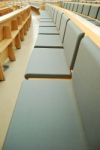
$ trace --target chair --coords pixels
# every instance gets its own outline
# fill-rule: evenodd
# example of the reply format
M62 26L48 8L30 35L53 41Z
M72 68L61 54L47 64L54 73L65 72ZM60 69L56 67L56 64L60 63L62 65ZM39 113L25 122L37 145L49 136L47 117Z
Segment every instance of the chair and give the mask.
M63 12L58 11L57 16L56 22L54 23L56 23L56 27L52 27L48 26L47 28L45 27L39 27L39 34L53 34L51 35L55 34L59 34L59 31L58 33L60 26Z
M82 120L85 132L86 132L86 136L88 140L90 149L93 150L98 150L100 146L100 141L99 143L100 138L100 134L99 130L100 124L99 118L100 102L100 94L99 90L100 82L99 84L100 78L100 48L95 45L88 37L87 37L83 39L81 44L79 48L79 50L75 64L73 74L72 76L73 80L74 87L77 98L77 103L82 116Z
M91 6L89 5L84 5L84 6L82 14L86 16L90 15L89 14L89 13Z
M54 14L53 21L55 22L46 22L48 21L40 22L40 25L39 23L40 27L55 27L56 20L58 11L55 9Z
M96 18L99 7L100 6L91 6L90 12L89 13L89 17L96 19L94 18Z
M76 12L77 12L78 6L78 4L74 4L74 6L73 11Z
M99 8L96 19L100 21L100 6Z
M68 9L69 11L71 3L68 3L66 7L66 9Z
M65 9L68 3L64 3L64 7Z
M59 33L61 34L59 35L54 35L48 34L50 35L44 34L39 34L38 38L36 42L35 47L40 48L41 47L42 48L46 47L44 48L61 48L64 46L62 44L64 36L66 25L66 24L69 20L69 18L65 17L65 15L62 16L61 24L60 27L61 25Z
M73 11L74 5L74 3L71 3L70 10Z
M82 14L83 9L84 5L83 4L79 4L77 9L77 13Z
M9 126L5 141L3 146L3 150L20 150L24 149L25 150L29 150L33 149L37 150L41 149L46 150L54 149L61 150L86 150L89 148L92 150L97 150L100 146L100 134L99 130L100 126L99 116L100 112L100 59L100 50L88 37L84 37L81 42L79 49L79 51L72 76L72 80L61 80L47 79L37 80L37 79L25 81L23 83L18 96L16 106Z
M59 30L60 29L61 21L63 13L64 12L58 11L56 20L55 24L56 23L57 30Z
M51 18L45 11L41 11L43 12L40 12L40 18L42 19L46 18L44 19L50 19Z
M26 79L33 78L49 78L47 77L56 78L71 78L71 73L70 69L74 69L73 68L78 51L78 48L81 40L84 35L84 34L73 22L69 21L68 21L63 45L64 45L64 49L60 49L54 48L51 49L50 47L35 48L33 52L26 71L25 76ZM50 42L49 43L50 45Z

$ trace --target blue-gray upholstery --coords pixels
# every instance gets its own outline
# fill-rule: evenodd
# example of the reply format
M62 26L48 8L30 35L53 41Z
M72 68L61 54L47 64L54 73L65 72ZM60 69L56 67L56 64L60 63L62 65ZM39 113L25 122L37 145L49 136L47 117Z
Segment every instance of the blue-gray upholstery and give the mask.
M60 37L63 44L65 33L66 27L69 20L70 20L64 13L62 16L60 27L60 31L59 29Z
M46 27L48 28L44 27L39 27L39 33L42 34L59 34L60 32L60 37L62 42L63 42L65 31L66 25L69 20L69 18L63 14L61 14L61 19L57 19L56 22L57 26L56 24L57 28L55 27ZM59 28L58 30L56 29ZM58 12L58 14L59 14L59 13Z
M54 10L54 8L46 5L45 9L48 14L53 18Z
M77 12L78 6L78 4L74 4L74 6L73 11Z
M79 45L82 38L84 34L75 24L70 21L69 21L67 25L66 31L65 33L64 44L64 49L57 49L51 48L53 49L47 48L49 49L42 48L38 49L36 48L33 52L32 56L29 62L29 64L26 71L25 76L27 79L30 78L40 78L46 77L44 78L53 77L60 77L67 78L71 77L70 67L72 70L75 62L75 61L78 50Z
M26 79L31 78L39 77L46 78L50 77L50 78L54 77L58 78L59 77L64 77L69 78L71 75L70 70L67 65L66 60L64 53L64 49L48 48L35 48L32 54L30 59L29 64L26 71L25 76Z
M81 14L82 14L83 9L84 5L83 4L79 4L77 10L78 13Z
M48 34L50 35L44 34L40 34L39 33L38 38L36 42L35 47L46 47L51 48L49 47L54 48L62 48L63 46L61 42L60 37L59 35L54 35Z
M81 123L80 114L77 108L77 104L75 100L75 97L72 86L71 81L61 80L32 80L28 81L24 81L21 88L13 115L9 128L3 148L3 150L88 150L87 145L84 134L84 130Z
M97 20L99 20L100 22L100 6L99 9L97 16Z
M64 8L68 7L67 6L67 3L64 3Z
M100 96L100 48L95 45L88 37L84 37L81 42L74 69L72 73L72 80L68 80L62 79L56 80L52 79L32 80L24 81L21 88L17 101L15 108L10 124L6 137L3 147L3 150L52 150L95 150L99 150L100 146Z
M59 34L56 27L39 27L39 34Z
M45 12L47 11L42 11L40 14L40 18L52 18Z
M92 18L96 18L99 7L100 6L91 6L90 13L89 11L89 16Z
M51 19L51 17L47 16L44 16L40 17L40 19Z
M82 14L86 16L90 15L89 14L89 13L91 6L89 5L84 5L84 6Z
M46 21L51 22L53 21L52 18L48 19L42 18L40 18L40 22L48 22Z
M96 21L92 22L97 26L100 26L100 22Z
M72 11L74 6L73 2L72 4L71 2L70 10Z
M53 23L55 22L41 22L40 21L39 26L43 27L41 26L46 27L50 26L48 27L53 27L57 26Z
M54 21L56 21L55 23L56 23L56 25L53 22L51 23L51 20L48 21L47 19L45 19L41 21L42 22L42 27L40 22L40 28L39 28L39 32L40 34L59 34L58 31L60 27L60 24L61 24L61 18L62 18L62 14L64 14L61 12L60 11L57 12L55 9L55 15L54 15L54 19L52 21L54 20ZM48 26L48 28L46 28L45 26ZM48 22L50 22L48 23ZM43 22L42 21L43 21ZM58 30L57 29L58 29Z
M68 9L69 11L71 3L68 3L66 7L66 9Z
M57 16L58 12L59 11L55 9L53 19L53 20L56 25Z
M61 21L63 13L64 12L58 11L56 20L55 24L56 22L56 26L58 30L60 29Z
M37 41L36 42L35 47L57 47L55 48L60 47L62 48L63 46L62 45L64 38L65 31L67 23L69 20L70 19L63 14L61 20L61 25L59 20L59 22L57 22L58 26L60 24L60 31L59 29L60 36L58 35L52 35L48 34L50 35L45 34L47 35L43 34L44 35L39 34L38 37ZM50 30L52 30L51 28Z
M53 18L55 11L56 10L52 7L50 7L46 6L46 10L45 8L47 15L48 13L50 17L51 15L51 18Z
M95 45L88 37L85 37L82 41L81 43L75 64L73 73L72 75L74 87L77 99L77 103L79 106L80 111L82 116L82 120L84 127L85 133L86 131L86 136L88 139L90 150L99 150L100 148L100 129L99 131L100 125L100 48Z
M65 50L64 53L65 51L65 55L67 62L67 63L70 68L70 69L74 69L73 68L75 61L77 55L80 42L84 35L83 31L71 21L70 20L67 24L67 26L65 34L64 41L63 45Z

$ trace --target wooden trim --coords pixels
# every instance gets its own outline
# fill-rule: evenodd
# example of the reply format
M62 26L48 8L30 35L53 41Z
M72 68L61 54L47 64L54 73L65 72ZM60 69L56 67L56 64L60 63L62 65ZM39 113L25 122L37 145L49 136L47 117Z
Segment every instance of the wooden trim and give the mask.
M24 39L24 30L22 28L20 32L20 38L22 42Z
M22 23L22 16L18 16L17 18L18 22L18 25L21 25Z
M5 77L3 71L2 65L0 63L0 81L4 81L5 79Z
M16 59L15 58L15 54L13 48L13 44L11 43L8 47L8 56L10 61L15 61Z
M3 29L3 39L7 38L11 38L11 28L8 26L4 26Z
M11 30L18 30L18 23L17 19L15 19L11 21Z
M21 47L20 34L18 34L15 38L15 45L17 49L20 49Z

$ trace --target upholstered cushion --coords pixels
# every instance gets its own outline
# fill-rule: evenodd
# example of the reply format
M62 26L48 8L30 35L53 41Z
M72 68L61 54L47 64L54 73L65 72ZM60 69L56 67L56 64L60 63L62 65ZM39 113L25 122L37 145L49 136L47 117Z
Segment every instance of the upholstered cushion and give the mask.
M81 14L83 10L84 5L83 4L79 4L77 10L78 13Z
M61 19L60 32L59 30L61 40L63 44L64 37L65 35L65 31L67 24L67 23L70 19L65 15L63 14Z
M58 30L60 29L61 21L63 13L64 12L58 11L57 16L56 22L56 26Z
M39 27L39 34L59 34L56 27Z
M68 21L65 34L64 41L63 45L64 45L65 54L68 66L70 66L71 69L73 69L76 57L78 52L78 48L81 40L84 35L83 31L71 21Z
M91 6L89 5L84 5L84 6L82 14L88 16L89 14L89 13Z
M52 22L40 22L39 24L40 26L44 26L47 27L45 26L50 26L53 27L51 26L55 27L56 25Z
M99 20L100 22L100 6L99 9L97 16L97 20Z
M57 150L87 150L86 143L84 137L84 132L81 121L79 111L78 113L77 104L75 98L71 81L61 80L29 80L23 82L17 101L16 105L10 125L7 133L6 140L4 144L3 150Z
M57 47L62 48L63 47L60 39L59 35L43 35L40 34L39 33L38 38L36 42L35 47Z
M42 48L35 48L30 59L25 75L26 78L41 77L66 77L66 78L70 76L71 75L70 70L67 65L65 56L64 55L64 49Z
M96 18L99 7L100 6L91 6L90 13L89 11L89 16L93 18Z
M85 37L81 42L81 44L79 48L79 50L76 61L73 73L72 75L74 87L77 99L77 103L78 103L81 114L84 127L84 128L86 132L86 136L88 140L90 146L89 146L91 150L99 150L100 146L100 105L100 48L95 45L88 37Z

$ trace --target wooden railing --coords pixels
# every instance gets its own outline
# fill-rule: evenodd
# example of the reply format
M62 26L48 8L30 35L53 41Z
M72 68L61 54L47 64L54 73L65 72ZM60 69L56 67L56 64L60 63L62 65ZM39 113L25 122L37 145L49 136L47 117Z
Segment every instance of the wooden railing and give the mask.
M9 13L13 11L13 8L11 7L3 7L5 8L0 8L0 16L2 16Z
M16 57L15 59L15 52L13 47L15 46L17 49L21 48L21 41L25 40L24 39L24 35L28 32L27 31L29 28L31 20L31 7L29 6L27 6L25 7L10 13L1 17L0 18L0 80L5 80L5 77L4 72L3 65L8 58L9 58L10 61L15 61Z

